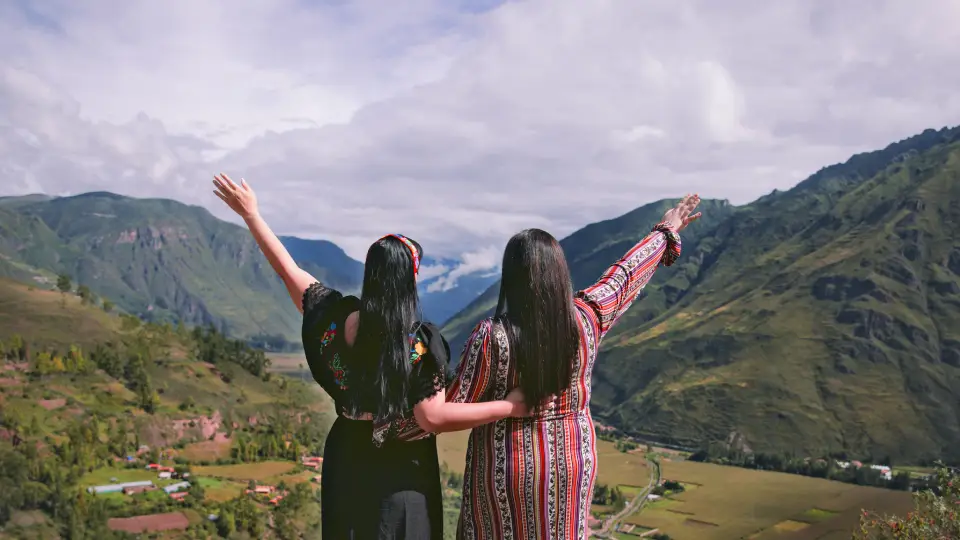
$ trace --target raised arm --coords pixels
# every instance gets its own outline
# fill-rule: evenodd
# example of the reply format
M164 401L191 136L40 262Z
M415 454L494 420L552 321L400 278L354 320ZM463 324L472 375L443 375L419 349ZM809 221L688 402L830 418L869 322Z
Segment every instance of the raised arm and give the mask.
M256 242L274 270L282 279L292 300L299 310L303 312L302 300L305 291L316 279L297 265L287 250L260 215L255 194L245 180L241 179L240 185L235 184L226 174L215 176L213 182L217 189L213 192L234 211L243 218Z
M681 251L681 242L678 232L700 217L699 213L690 215L699 203L699 196L693 195L684 198L679 205L666 213L661 223L656 226L652 232L635 245L619 260L607 269L595 284L577 293L577 297L592 310L596 317L600 332L598 339L602 338L625 312L648 283L660 265L671 266L679 256Z

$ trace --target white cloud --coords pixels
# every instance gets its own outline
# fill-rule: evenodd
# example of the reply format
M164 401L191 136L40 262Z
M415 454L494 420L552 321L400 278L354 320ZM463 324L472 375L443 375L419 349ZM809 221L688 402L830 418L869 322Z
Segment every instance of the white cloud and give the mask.
M441 276L450 271L452 267L448 265L440 264L434 264L421 266L419 270L418 279L422 282Z
M561 237L587 223L614 216L652 200L690 191L743 203L774 188L786 188L823 166L932 127L960 123L960 72L948 68L960 62L960 5L950 0L805 0L761 1L660 0L647 2L552 0L513 1L486 11L449 0L245 3L179 0L161 3L57 0L43 3L4 3L0 8L0 151L11 159L0 167L5 192L107 189L138 195L165 194L208 206L225 215L208 188L210 174L221 169L247 178L259 192L265 214L280 232L331 238L357 258L386 230L401 230L420 241L431 254L454 257L482 246L499 246L518 229L537 225ZM204 162L219 145L230 151L212 163Z
M459 264L451 270L432 283L428 285L427 292L445 292L455 287L459 279L467 275L485 271L490 272L499 270L502 257L502 248L489 246L477 251L464 253Z

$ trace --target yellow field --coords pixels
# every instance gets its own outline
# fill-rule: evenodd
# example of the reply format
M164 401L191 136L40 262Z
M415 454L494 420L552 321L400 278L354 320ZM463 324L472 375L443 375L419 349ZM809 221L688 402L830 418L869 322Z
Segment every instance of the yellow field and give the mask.
M269 479L288 474L293 470L296 464L292 462L268 461L264 462L217 466L200 466L193 468L194 475L203 476L239 481L247 481L252 480L260 482Z
M202 461L212 462L218 459L230 457L231 445L229 440L224 441L202 441L189 444L184 447L180 452L180 456L193 462Z
M203 477L199 477L198 481L204 492L205 498L217 502L224 502L232 499L240 495L247 487L247 483L238 481L224 480L217 478Z
M855 527L862 507L882 512L906 512L913 506L909 493L864 487L801 476L682 461L663 462L663 478L697 486L669 500L657 501L625 521L649 528L657 528L677 540L729 540L747 538L751 540L820 539L832 533L848 538Z
M441 464L446 464L449 469L462 472L464 467L466 452L470 431L463 431L448 433L443 433L438 436L438 451Z
M14 335L20 335L26 340L64 348L72 344L85 346L115 338L120 327L118 317L107 314L95 306L83 305L80 298L73 294L66 294L35 287L0 277L0 339L6 339Z
M268 356L271 362L270 370L274 372L286 374L304 372L306 378L310 378L309 371L304 354L302 353L270 353Z

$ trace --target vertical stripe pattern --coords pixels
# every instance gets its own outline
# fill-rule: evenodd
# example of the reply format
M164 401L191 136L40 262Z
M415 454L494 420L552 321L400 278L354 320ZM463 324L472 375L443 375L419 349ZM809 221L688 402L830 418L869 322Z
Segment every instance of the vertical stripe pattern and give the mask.
M467 449L461 511L456 537L465 540L572 540L586 538L588 513L596 476L596 441L594 425L589 408L592 372L601 339L633 302L651 278L660 264L673 264L680 252L679 238L674 232L659 227L631 249L602 275L596 284L576 294L574 300L581 339L570 387L560 395L558 408L547 415L521 419L508 418L472 430ZM499 324L487 319L478 324L465 345L456 375L447 391L447 401L466 403L502 399L517 383L516 369L511 359L506 333Z

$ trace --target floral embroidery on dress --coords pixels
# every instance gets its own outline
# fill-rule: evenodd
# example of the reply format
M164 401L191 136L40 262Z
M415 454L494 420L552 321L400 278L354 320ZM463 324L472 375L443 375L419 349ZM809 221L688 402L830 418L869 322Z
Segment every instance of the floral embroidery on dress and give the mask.
M418 335L411 334L411 344L412 342L410 361L411 365L414 365L419 362L422 357L427 351L427 349L423 342L422 338Z
M323 349L335 339L337 331L337 325L333 321L323 335L320 344L320 353L322 353Z
M342 362L339 353L335 353L328 365L333 374L334 381L341 390L347 390L347 371ZM318 355L322 354L325 348L335 340L337 332L337 324L332 321L328 328L324 333L321 339L319 348Z
M335 353L329 365L330 368L333 373L334 382L338 385L341 390L348 390L347 381L347 371L341 362L341 359L339 353Z

